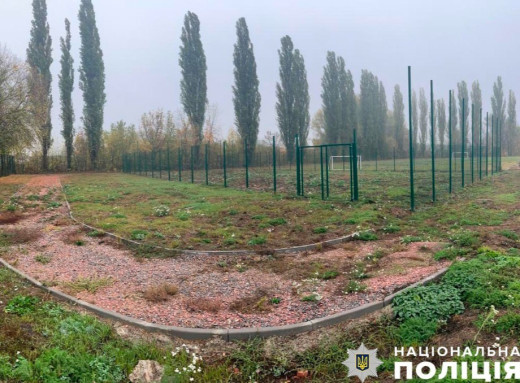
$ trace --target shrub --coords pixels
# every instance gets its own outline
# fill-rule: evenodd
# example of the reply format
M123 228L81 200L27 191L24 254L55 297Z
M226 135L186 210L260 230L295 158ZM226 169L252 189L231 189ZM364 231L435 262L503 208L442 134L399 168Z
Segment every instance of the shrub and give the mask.
M442 284L434 284L432 285L416 287L405 291L395 297L392 303L392 307L395 315L398 320L403 321L410 318L421 318L429 321L436 322L440 320L447 320L453 315L464 312L464 306L459 294L458 290L451 286Z
M438 323L425 319L421 317L415 317L404 320L399 327L397 334L401 341L402 345L407 346L417 346L422 344L428 341L436 332L438 327Z
M356 239L364 241L370 241L377 240L378 238L376 234L370 231L362 231L364 232L360 232L356 237Z
M520 336L520 314L512 312L508 312L496 320L495 328L497 332L512 335L517 337Z
M317 227L313 229L313 233L316 234L324 234L328 232L328 228L326 227Z
M157 217L163 217L169 215L170 211L170 209L168 206L164 205L160 205L153 208L154 215Z
M18 295L11 299L8 303L4 309L5 312L20 315L24 315L36 311L36 304L40 301L37 297Z
M351 293L363 292L364 291L368 288L367 287L365 284L360 283L356 281L350 281L347 285L345 289L344 288L344 293L348 294Z
M451 235L450 240L458 246L463 247L468 247L477 248L480 244L479 234L476 232L465 230L457 232Z
M133 230L131 234L131 239L136 240L144 240L148 234L148 232L144 230Z
M252 238L252 239L248 241L248 245L254 246L252 245L258 245L265 244L266 242L266 237L261 235L262 236L256 236Z
M186 306L189 311L204 311L214 313L220 311L222 304L220 300L207 298L192 298L186 301Z

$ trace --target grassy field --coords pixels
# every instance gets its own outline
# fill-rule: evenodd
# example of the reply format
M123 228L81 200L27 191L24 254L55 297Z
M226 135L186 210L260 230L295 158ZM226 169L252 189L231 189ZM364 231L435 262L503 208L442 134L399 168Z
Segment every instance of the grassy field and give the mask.
M315 193L311 186L305 186L306 197L297 197L292 193L275 193L258 190L241 190L214 185L208 186L186 182L167 182L163 179L123 174L113 174L67 175L62 177L65 191L76 217L85 222L106 231L113 232L124 237L150 244L182 249L203 249L207 250L247 248L261 251L316 242L345 235L362 230L391 230L392 225L396 225L396 217L408 216L409 202L409 174L405 171L381 170L365 170L360 173L360 202L350 202L349 187L344 181L345 174L331 172L330 199L326 201L321 200L319 191ZM487 177L464 190L460 186L460 180L453 180L455 194L449 195L447 189L446 173L440 173L437 184L437 205L443 205L477 189L491 193L492 177ZM431 209L431 179L425 170L416 172L416 206L419 214L434 214L422 212ZM467 222L481 222L477 206L469 209ZM504 159L504 169L517 163L517 158ZM280 180L289 180L291 173L287 170L280 174ZM307 171L309 178L316 177L314 173ZM432 226L431 231L442 231Z
M188 366L189 356L184 352L172 355L175 346L149 342L124 340L115 334L113 327L88 316L80 315L40 294L5 270L0 268L0 381L25 381L29 382L65 380L111 382L126 381L128 374L139 359L155 359L166 367L165 381L188 382L191 376L195 382L277 382L289 380L298 375L308 377L307 382L343 382L356 380L347 378L347 369L340 363L346 359L348 349L357 347L362 341L369 348L378 348L379 358L383 360L378 379L368 378L367 382L391 382L394 362L393 348L403 346L488 347L517 345L520 338L520 290L518 286L520 271L520 181L518 170L510 170L458 193L450 200L412 214L393 208L397 214L385 216L389 211L378 202L360 204L360 211L374 211L378 220L393 221L375 232L379 236L385 235L384 227L400 236L403 243L424 240L443 240L449 245L434 256L438 259L453 259L454 263L439 283L426 287L415 288L394 302L393 311L380 317L363 320L288 339L254 340L219 346L202 345L209 356L197 364L201 369L200 373L181 376L174 371ZM175 186L162 181L135 177L120 176L129 189L134 178L137 186L153 190L158 183L167 185L165 190L176 190ZM98 192L101 207L107 197L106 188ZM121 199L117 198L108 204L112 208L121 206ZM100 179L83 176L94 185ZM442 358L432 361L438 366L443 362ZM109 182L120 182L116 176ZM75 175L66 181L72 184ZM416 296L422 297L419 304Z

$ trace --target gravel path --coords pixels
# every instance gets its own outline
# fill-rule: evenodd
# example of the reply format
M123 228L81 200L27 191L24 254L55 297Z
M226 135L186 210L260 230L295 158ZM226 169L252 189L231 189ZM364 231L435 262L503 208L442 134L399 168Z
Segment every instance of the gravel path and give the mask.
M364 292L344 294L343 290L352 277L352 268L363 262L381 243L350 243L347 247L314 254L289 255L272 261L292 266L282 272L274 272L267 267L271 261L261 257L211 256L200 257L189 255L160 259L136 258L131 251L121 247L105 237L90 237L71 221L65 218L67 211L62 199L57 176L40 176L32 178L19 193L22 198L32 195L47 196L46 201L25 209L21 221L0 227L5 230L23 229L25 233L33 233L35 238L30 242L11 247L5 258L19 269L49 285L104 308L154 323L199 328L230 328L275 326L296 323L336 313L370 301L379 300L396 290L419 280L446 266L446 263L431 261L431 252L440 245L433 243L413 243L400 251L383 257L369 273L370 277L356 282L367 286ZM153 302L143 296L146 290L165 283L178 287L178 293L160 302ZM301 272L301 268L331 265L339 269L339 276L328 281ZM48 200L61 201L62 205L56 208L48 208ZM80 282L86 281L92 292L79 289ZM314 295L318 300L306 303L302 297ZM95 284L103 285L95 291ZM84 245L78 246L77 241L82 241Z

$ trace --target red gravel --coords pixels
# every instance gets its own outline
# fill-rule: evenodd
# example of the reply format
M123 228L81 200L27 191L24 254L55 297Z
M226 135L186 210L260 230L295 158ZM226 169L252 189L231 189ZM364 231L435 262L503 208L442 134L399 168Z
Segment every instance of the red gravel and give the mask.
M5 228L19 227L41 230L44 234L34 242L12 248L5 257L18 268L39 280L68 292L63 283L74 281L79 278L111 278L111 284L98 290L95 294L84 291L74 294L79 298L104 308L154 323L189 327L222 328L259 327L292 324L336 313L372 301L382 299L385 295L430 275L448 264L432 261L426 250L439 246L433 243L417 243L409 245L405 251L389 255L381 259L378 268L370 272L371 277L358 282L366 284L367 289L364 293L348 294L337 293L347 284L348 274L342 274L338 278L326 281L315 279L292 278L291 273L275 274L253 266L242 272L236 268L237 256L198 256L186 255L163 259L138 259L128 250L123 250L109 244L106 238L92 238L80 233L86 246L77 246L66 241L68 236L80 231L80 227L56 222L56 217L61 219L67 213L66 206L54 210L35 208L20 221L15 224L1 226ZM376 243L360 243L355 250L337 249L305 256L297 255L286 256L290 259L303 259L307 262L331 262L338 265L350 257L361 261L374 250ZM161 303L152 303L143 298L143 292L146 288L167 282L180 288L176 295ZM250 314L240 313L229 308L233 303L241 299L257 295L260 290L268 300L258 307L264 307L267 311ZM45 194L59 185L59 178L55 176L39 176L32 179L27 185L31 192L40 187L40 194ZM188 303L202 298L220 302L220 310L215 312L189 310ZM319 302L302 302L301 297L315 292L323 297ZM50 263L44 264L35 260L36 255L44 255L50 259ZM275 305L268 302L273 297L280 298L280 303ZM224 272L216 262L229 264ZM61 198L56 194L55 199Z

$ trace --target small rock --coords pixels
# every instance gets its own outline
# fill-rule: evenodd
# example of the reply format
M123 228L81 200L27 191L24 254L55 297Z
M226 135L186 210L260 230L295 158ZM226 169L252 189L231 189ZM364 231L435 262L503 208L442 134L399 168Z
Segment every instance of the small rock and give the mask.
M127 327L125 326L120 326L116 327L116 332L119 336L123 338L128 337L129 333L129 331Z
M151 360L140 360L130 375L129 380L133 383L156 383L160 382L163 376L164 369L158 362Z

